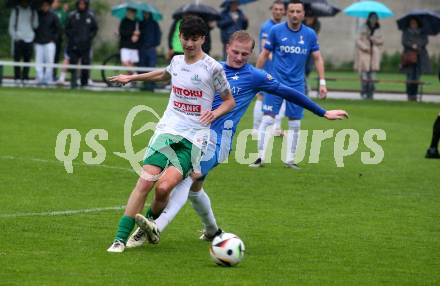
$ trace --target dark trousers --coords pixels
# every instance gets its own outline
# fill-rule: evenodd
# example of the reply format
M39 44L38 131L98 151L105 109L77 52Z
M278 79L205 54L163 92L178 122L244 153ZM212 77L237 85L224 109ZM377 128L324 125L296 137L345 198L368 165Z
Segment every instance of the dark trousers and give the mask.
M139 61L138 65L141 67L155 67L157 63L157 55L156 48L154 47L141 47L139 50ZM142 88L140 89L145 90L153 91L156 86L154 82L143 82Z
M81 62L81 65L90 65L91 61L91 50L92 49L89 48L85 49L68 49L68 55L70 59L69 60L70 64L75 65ZM81 86L87 86L89 77L89 70L87 69L81 69ZM71 74L71 88L76 88L77 86L77 71L76 69L72 69L70 70Z
M361 97L364 99L373 99L373 97L375 89L375 85L374 81L376 77L376 76L375 72L371 71L363 71L365 72L361 72Z
M59 37L56 42L56 48L55 52L54 63L59 63L61 56L63 53L62 49L63 49L62 45L63 41L62 37ZM57 70L58 69L54 68L53 73L53 80L55 81L57 78Z
M33 47L33 43L27 43L21 40L14 42L14 53L13 57L15 62L19 62L22 60L25 62L30 62L32 55ZM25 67L21 68L16 66L15 68L14 66L14 79L17 80L28 80L29 78L29 67Z
M406 80L409 81L418 81L420 78L421 74L421 70L419 65L418 64L414 64L408 67L407 66ZM406 86L406 91L408 98L409 101L415 101L417 100L418 90L418 83L407 83Z

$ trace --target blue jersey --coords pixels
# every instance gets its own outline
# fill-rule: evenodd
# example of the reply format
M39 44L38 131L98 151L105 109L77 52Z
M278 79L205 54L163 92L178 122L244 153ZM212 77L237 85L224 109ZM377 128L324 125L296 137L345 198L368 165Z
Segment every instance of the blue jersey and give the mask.
M269 19L263 23L260 28L259 39L259 45L260 53L264 47L263 42L264 39L266 41L269 35L271 28L277 24L271 19ZM272 61L268 59L265 64L263 68L263 69L269 73L273 72L271 71Z
M302 24L301 25L299 31L294 31L289 28L287 22L283 22L274 26L271 30L265 44L265 48L272 52L272 73L274 77L282 83L288 86L296 88L302 91L304 90L305 72L305 67L309 54L319 50L319 46L316 34L312 29Z
M290 101L293 101L307 108L319 116L323 116L325 112L321 107L302 94L281 84L269 74L262 70L257 69L248 63L239 69L232 68L223 62L222 65L229 83L231 92L236 104L232 110L215 120L211 125L211 133L210 142L208 145L208 150L202 159L201 164L201 171L204 176L219 163L224 161L228 156L232 146L232 139L239 123L256 94L261 91L279 95ZM224 101L217 93L212 106L212 110L217 109Z

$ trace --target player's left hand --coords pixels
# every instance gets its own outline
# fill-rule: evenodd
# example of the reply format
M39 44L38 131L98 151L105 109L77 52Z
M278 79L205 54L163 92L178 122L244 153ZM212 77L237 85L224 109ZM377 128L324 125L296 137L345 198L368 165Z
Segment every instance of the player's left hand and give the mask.
M200 119L199 119L201 123L205 125L209 125L215 118L213 111L209 110L202 112Z
M328 110L324 115L325 118L329 120L335 120L346 119L349 117L347 112L344 110Z
M319 90L319 94L321 99L325 99L327 96L327 87L324 85L320 85Z

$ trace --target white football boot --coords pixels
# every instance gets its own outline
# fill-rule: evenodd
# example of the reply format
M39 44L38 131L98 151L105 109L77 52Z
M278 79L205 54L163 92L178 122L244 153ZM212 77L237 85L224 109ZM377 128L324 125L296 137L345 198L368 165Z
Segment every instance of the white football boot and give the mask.
M134 248L142 246L147 240L147 235L142 229L138 227L130 236L127 242L126 247L129 248Z
M136 214L135 219L136 223L142 231L143 230L147 235L147 239L150 243L154 244L158 244L160 240L160 233L154 220L146 218L142 215L140 214Z
M124 252L125 248L125 247L124 243L118 240L115 240L111 246L107 249L107 252L114 253L120 253Z

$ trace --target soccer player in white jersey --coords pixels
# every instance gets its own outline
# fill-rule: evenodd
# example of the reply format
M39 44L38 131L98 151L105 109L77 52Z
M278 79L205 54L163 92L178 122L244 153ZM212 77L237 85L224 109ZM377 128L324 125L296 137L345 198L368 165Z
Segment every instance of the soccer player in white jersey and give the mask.
M189 198L194 209L200 217L204 226L204 231L201 239L210 240L222 232L217 225L209 198L203 188L204 181L209 172L227 158L232 147L232 141L238 125L257 92L263 91L276 95L305 108L317 115L328 120L345 119L348 115L344 110L325 110L302 93L298 91L281 84L269 74L264 71L255 68L247 62L252 53L254 46L254 39L246 31L237 31L231 37L227 46L227 61L222 64L231 88L236 104L232 111L214 121L211 125L211 134L207 150L201 161L201 172L203 176L193 182L191 178L187 178L176 186L165 209L157 219L153 219L137 214L135 220L139 227L128 240L127 247L131 248L140 246L147 241L156 245L160 240L160 235ZM214 108L222 102L218 95L213 104Z
M119 75L109 79L114 82L124 84L134 81L148 81L171 80L172 88L167 108L157 125L156 130L147 147L142 173L135 186L129 198L124 214L120 220L113 244L108 248L108 252L120 253L124 251L126 242L135 224L135 215L143 209L148 194L155 185L155 200L148 212L150 217L156 218L160 215L160 211L166 206L170 192L175 186L197 168L200 161L200 155L203 151L207 143L211 122L230 111L235 105L225 74L221 65L202 51L201 47L207 33L207 26L201 18L193 16L183 19L180 28L180 38L184 51L184 55L175 56L169 66L165 69L137 75ZM215 110L211 110L214 97L216 93L220 94L223 100L222 104Z

